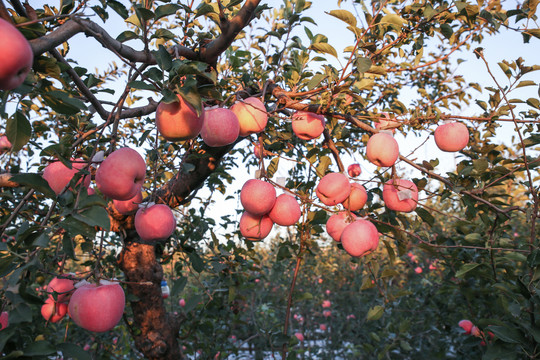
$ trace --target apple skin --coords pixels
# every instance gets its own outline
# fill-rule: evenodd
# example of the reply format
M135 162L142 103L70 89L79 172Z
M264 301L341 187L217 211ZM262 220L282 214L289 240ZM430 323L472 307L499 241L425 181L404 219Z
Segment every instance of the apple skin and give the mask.
M402 125L401 124L400 122L391 120L391 119L390 115L386 112L384 112L375 124L375 128L378 130L388 130L392 132L393 133L395 133L395 129Z
M447 152L455 152L459 151L463 149L468 145L469 139L469 132L467 128L463 123L459 122L451 122L438 126L434 134L435 141L440 150Z
M139 208L135 216L135 228L142 240L150 242L164 240L170 237L176 228L176 221L173 213L169 206L162 204L156 204L151 206Z
M341 202L344 208L350 211L356 211L362 208L366 204L368 197L367 193L365 189L361 184L355 183L351 183L351 190L350 194L345 201Z
M253 215L260 216L269 213L272 209L276 201L276 190L270 183L257 179L249 179L243 186L240 193L240 197L241 203L245 210Z
M33 54L31 46L27 40L17 28L4 19L0 18L0 34L3 34L0 38L0 49L10 56L2 56L0 63L0 90L11 90L16 88L22 84L30 71L33 64Z
M168 104L161 102L158 106L156 112L156 125L159 132L167 141L182 141L192 139L198 136L203 126L205 116L205 112L203 111L199 117L194 107L187 102L179 95L177 95L179 100L180 101Z
M1 154L8 151L12 148L12 144L11 143L8 139L6 135L0 137L0 154Z
M240 127L238 119L235 113L228 109L224 108L213 108L205 111L205 119L200 134L205 144L211 147L219 147L231 144L235 142L239 135Z
M61 302L56 302L51 298L47 298L45 302L41 308L41 314L45 320L55 323L61 320L66 314L68 309L68 304Z
M185 298L184 300L183 298L179 300L179 306L184 307L186 306L186 303Z
M298 222L301 216L301 210L300 206L297 201L293 196L286 194L282 194L277 197L274 205L268 215L273 222L279 225L284 226L289 226L293 225Z
M294 334L298 341L303 342L305 339L303 334L299 332L298 332Z
M327 329L327 328L326 324L320 324L319 328L321 329L319 330L326 331Z
M57 295L56 301L60 303L68 302L72 292L74 289L74 281L70 279L56 277L51 280L47 286L46 290L49 295L49 298L54 299L52 294L56 291Z
M0 315L0 331L5 329L5 328L9 326L9 314L7 311L3 311Z
M331 301L329 300L323 300L322 305L321 304L322 308L330 308L331 306Z
M328 206L332 206L336 205L345 201L350 194L351 190L351 186L348 179L344 174L340 173L329 173L324 176L319 182L316 189L316 194L323 203Z
M146 163L139 153L131 148L125 147L112 152L101 164L96 171L95 179L97 187L105 196L118 200L128 200L134 197L138 193L140 193L146 174Z
M58 195L62 192L62 191L69 183L75 174L86 165L81 159L72 160L72 168L70 169L66 166L60 161L55 161L48 164L44 169L42 177L46 180L53 191ZM90 176L86 176L85 175L83 185L88 188L91 180Z
M292 129L295 134L299 138L303 140L311 140L319 137L323 132L325 127L326 121L324 116L310 112L301 111L297 111L292 117Z
M142 193L138 192L134 197L128 200L113 200L113 205L114 207L120 214L125 215L129 215L135 212L139 209L139 205L143 200Z
M369 221L362 219L358 219L347 226L343 231L341 237L341 242L346 252L354 257L359 257L367 255L377 249L379 242L379 234L377 228Z
M357 216L353 214L346 211L342 211L338 213L331 216L328 220L326 224L326 229L327 233L331 236L334 241L341 242L341 235L345 227L357 219Z
M467 319L459 321L458 325L465 331L465 334L471 334L472 329L473 327L473 323L469 320L465 320Z
M258 241L263 239L269 234L272 229L273 225L272 221L268 215L261 215L263 216L254 215L246 211L242 215L240 219L239 225L241 233L246 239L253 241Z
M415 184L411 181L403 179L396 179L396 182L392 179L385 183L383 190L383 200L387 208L391 210L402 212L412 212L416 208L418 200L418 190ZM410 190L412 193L412 198L408 199L400 200L398 196L399 191L403 191L404 190Z
M235 113L239 122L239 136L243 137L263 131L267 125L268 117L265 106L259 98L254 97L250 97L241 101L237 102L230 109Z
M349 165L347 170L350 177L356 177L360 175L361 173L361 168L359 164L357 163Z
M95 332L104 332L110 330L116 326L122 317L125 305L125 295L122 287L118 284L103 285L87 284L76 289L71 298L68 307L69 314L75 323L79 326L87 330Z
M399 147L397 142L392 135L384 133L378 133L373 135L372 135L368 141L366 148L366 155L368 160L372 163L380 167L390 167L394 165L399 156Z

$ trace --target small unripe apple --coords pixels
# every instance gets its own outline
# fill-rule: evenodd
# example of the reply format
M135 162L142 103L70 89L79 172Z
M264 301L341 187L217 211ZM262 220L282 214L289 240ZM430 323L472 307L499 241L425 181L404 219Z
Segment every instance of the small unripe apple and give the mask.
M357 216L353 214L346 211L342 211L338 213L331 216L328 220L326 224L326 228L327 232L335 241L340 242L341 240L341 235L345 227L351 223L356 220Z
M0 63L0 90L11 90L16 88L22 84L30 71L33 64L33 51L28 41L17 28L4 19L0 18L0 48L3 54Z
M319 330L326 331L327 329L327 325L325 324L320 324L319 328L321 329Z
M329 310L324 310L323 312L323 316L326 317L330 317L331 315L331 311Z
M248 98L237 102L230 109L235 113L238 119L240 128L239 135L243 137L263 131L267 124L268 118L265 106L259 98L253 97Z
M12 148L12 144L11 143L8 139L6 135L0 137L0 154L4 153L4 152L8 151Z
M329 300L323 300L322 305L320 305L324 308L330 308L331 306L331 301Z
M396 179L395 181L392 179L385 183L383 190L383 201L388 209L401 212L411 212L416 208L418 201L418 190L415 184L411 181L403 179Z
M143 200L142 193L138 192L134 197L128 200L113 200L113 204L115 209L121 214L123 215L127 215L131 214L135 212L139 209L139 204L141 204Z
M341 237L341 242L346 252L354 257L360 257L368 254L377 249L379 242L379 234L377 228L370 221L362 219L358 219L343 229Z
M241 203L245 210L253 215L260 216L270 212L276 201L276 190L270 183L257 179L249 179L243 186L241 190L240 197Z
M245 238L252 241L256 241L264 239L270 232L273 226L273 222L268 215L261 215L263 216L254 215L246 211L242 215L240 219L239 225L241 233Z
M357 163L356 163L348 166L348 173L350 177L356 177L360 175L361 173L361 168L359 164Z
M277 197L274 205L269 213L270 219L275 223L282 226L290 226L295 224L300 219L301 215L301 210L300 206L297 201L293 196L286 194L282 194Z
M473 324L470 320L465 320L467 319L459 321L458 325L465 331L465 334L471 334L471 331L474 325Z
M397 121L393 121L388 113L384 112L375 124L375 128L378 130L388 130L392 132L393 133L395 133L395 129L402 125L401 124L401 123Z
M184 300L183 298L179 300L179 306L184 307L186 306L186 303L185 298Z
M302 342L306 339L304 339L304 335L302 334L303 333L297 332L294 334L298 341Z
M140 193L146 174L146 164L144 160L138 152L128 147L124 147L113 152L101 163L96 172L95 179L98 189L106 196L118 200L128 200L134 197L138 193Z
M53 323L60 321L66 314L69 306L65 303L57 302L51 298L47 298L45 302L41 308L41 313L44 319Z
M351 186L348 179L344 174L340 173L329 173L322 178L319 182L316 189L316 193L319 199L326 205L331 206L336 205L343 202L350 194L351 190Z
M347 209L351 211L356 211L360 209L364 206L367 201L368 196L366 191L364 187L360 184L356 183L351 183L351 189L350 194L345 201L342 202L343 206Z
M7 311L3 311L0 315L0 331L3 330L9 326L9 314Z
M148 242L164 240L170 237L176 228L176 221L173 213L169 206L162 204L155 204L151 206L139 208L135 216L135 228L141 239Z
M175 102L167 104L162 102L158 105L156 112L156 125L159 132L167 141L182 141L192 139L198 136L202 128L205 116L205 112L203 111L200 116L192 105L185 101L182 96L178 95L178 102Z
M230 110L225 108L213 108L205 111L205 117L202 129L200 134L205 144L211 147L218 147L231 144L236 141L239 135L240 126L236 114Z
M369 161L380 167L388 167L393 166L399 156L399 147L397 142L392 135L385 133L379 133L372 135L368 141L366 148L366 155Z
M255 157L259 159L260 158L265 156L265 150L263 145L259 143L256 143L253 148L253 152Z
M42 177L46 180L53 191L58 195L62 192L62 191L69 183L75 174L79 173L79 170L85 167L85 163L80 159L72 160L71 169L59 161L55 161L48 164L44 169ZM91 181L90 176L85 176L83 183L85 187L89 187Z
M454 152L459 151L463 149L467 146L469 139L469 132L467 128L463 123L459 122L451 122L438 126L434 133L435 141L438 147L442 150L448 152Z
M477 337L481 337L482 335L482 333L477 326L473 326L471 330L471 335Z
M297 111L292 117L292 129L295 134L299 138L303 140L309 140L317 138L323 133L325 127L326 121L324 116L310 112L301 111Z
M49 298L53 298L53 295L56 291L57 295L56 301L60 302L60 303L69 301L71 294L74 289L74 281L70 279L56 277L51 280L47 286L46 290L49 295Z

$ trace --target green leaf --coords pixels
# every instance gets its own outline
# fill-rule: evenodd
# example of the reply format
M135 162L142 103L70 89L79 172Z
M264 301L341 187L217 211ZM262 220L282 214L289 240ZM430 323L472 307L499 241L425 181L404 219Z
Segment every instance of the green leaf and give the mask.
M494 333L496 337L498 337L501 341L509 343L517 343L515 344L525 343L525 339L521 333L513 327L501 326L488 326L488 330Z
M88 352L84 351L84 349L77 345L72 343L61 343L57 345L57 349L62 352L62 353L65 359L66 358L78 360L92 360L92 357Z
M189 254L190 262L191 262L193 269L199 273L200 273L204 270L205 266L203 259L196 253L194 252L190 253Z
M194 87L183 87L178 89L178 94L187 102L194 107L198 114L199 115L203 112L202 106L202 102L201 97Z
M165 71L169 71L171 69L173 60L172 61L172 57L162 44L160 45L157 51L153 51L152 53L156 59L157 62L160 68Z
M390 24L394 27L393 28L399 31L405 22L399 15L393 14L387 14L381 19L380 23L383 24Z
M483 264L473 263L468 263L470 264L465 264L457 271L455 276L459 278L466 276L464 275L471 271L482 265Z
M68 92L60 91L46 91L48 92L41 94L46 104L50 106L53 110L59 113L67 115L74 115L81 111L87 109L83 102L78 99L69 96Z
M367 321L375 321L379 319L383 316L384 312L384 308L382 306L378 306L377 304L377 306L370 308L367 314Z
M327 78L327 76L323 74L315 74L310 80L307 85L308 90L311 90L317 87L323 80Z
M97 226L102 228L102 229L107 231L110 230L110 221L108 213L106 209L100 206L93 206L77 214L73 214L74 217L79 220L90 226Z
M319 163L316 169L317 170L317 174L322 175L326 174L326 172L328 168L332 163L332 162L331 158L325 155L321 157L320 156Z
M540 29L529 29L525 31L523 32L527 34L528 34L540 39Z
M173 280L173 285L171 289L171 297L173 297L181 293L185 287L187 283L187 277L181 277L178 279Z
M21 185L27 186L40 192L50 198L56 198L56 194L54 192L50 187L48 183L41 175L30 173L26 174L17 174L12 176L10 180L15 182Z
M145 22L154 18L156 16L155 15L151 10L141 7L136 7L136 9L135 10L139 18L142 22Z
M23 350L25 356L44 356L54 354L56 353L56 349L50 342L46 341L37 341L33 343L31 343Z
M528 86L536 86L536 83L533 81L527 80L525 81L520 81L518 85L515 87L518 88Z
M176 4L167 4L159 6L158 6L155 11L155 18L156 20L161 18L167 16L175 14L178 10L182 8L182 7Z
M128 87L129 86L134 89L138 89L155 91L159 91L154 85L146 83L146 82L140 80L136 80L128 83Z
M531 106L535 108L540 110L540 100L539 100L535 98L530 98L528 99L527 99L526 103Z
M274 157L270 162L266 170L266 175L271 179L278 169L279 162L280 158L278 157Z
M419 207L418 206L415 210L416 214L426 223L430 226L433 226L435 221L435 220L431 213L423 208Z
M362 73L368 72L367 71L371 68L373 64L371 59L364 57L358 57L356 61L357 70Z
M449 39L453 34L453 29L450 25L445 23L446 24L441 24L440 28L441 32L445 38Z
M311 44L309 48L310 49L315 50L316 52L329 54L337 58L337 53L334 47L329 44L321 42L313 44Z
M350 12L346 10L333 10L329 12L328 13L328 14L337 18L341 20L354 27L356 27L357 23L357 20L355 16Z
M197 306L201 301L202 303L203 297L200 295L195 295L187 300L186 303L184 310L185 312L189 312L197 307Z
M6 125L6 135L8 139L12 145L12 151L15 152L19 151L23 146L27 144L31 137L32 133L32 127L29 121L23 113L17 110L14 115L8 118Z
M138 39L139 37L137 34L131 31L124 31L117 36L116 40L120 42L123 42L134 39Z
M127 9L123 4L118 1L114 0L107 0L107 5L111 7L115 12L121 16L124 20L128 18L129 14L129 13Z
M166 29L159 29L151 36L151 40L152 39L156 38L166 40L171 40L175 38L176 36L175 34L170 31ZM162 46L161 44L160 47Z
M211 5L206 3L202 3L202 4L198 6L196 10L196 14L195 18L211 13L215 13L214 9Z

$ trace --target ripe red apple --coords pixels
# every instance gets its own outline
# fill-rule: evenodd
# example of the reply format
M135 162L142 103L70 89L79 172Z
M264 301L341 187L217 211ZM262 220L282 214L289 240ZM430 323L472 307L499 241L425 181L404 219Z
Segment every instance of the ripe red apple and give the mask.
M333 215L329 218L326 224L326 228L327 232L335 241L340 242L341 240L341 235L345 227L351 223L356 220L357 216L353 214L346 211L342 211Z
M463 123L459 122L451 122L438 126L434 133L435 141L438 147L442 150L448 152L454 152L459 151L466 147L468 143L469 139L469 132L467 128Z
M185 307L186 303L185 298L184 300L183 298L179 300L179 304L181 307Z
M71 169L59 161L55 161L48 164L44 169L42 177L46 180L53 191L58 195L62 192L62 191L69 183L75 174L86 165L81 159L72 159ZM85 176L83 183L85 187L89 187L91 179L90 176Z
M170 237L176 228L176 221L173 213L169 206L162 204L154 204L154 205L139 208L135 216L135 229L143 241L155 241L164 240Z
M329 173L322 178L319 182L316 189L316 193L319 199L326 205L331 206L336 205L343 202L350 194L351 190L351 186L348 179L344 174L340 173Z
M9 314L7 311L3 311L0 315L0 331L4 329L9 326Z
M128 215L132 213L137 211L139 209L139 205L143 200L142 193L138 192L134 197L128 200L113 200L113 204L115 208L120 214L124 215Z
M95 179L97 187L105 196L118 200L128 200L134 197L138 193L140 193L146 174L146 163L139 153L131 148L125 147L112 152L101 164L96 171Z
M356 183L351 183L351 189L350 194L345 201L342 202L343 206L347 209L351 211L356 211L360 209L364 206L367 201L368 196L366 191L364 187L360 184Z
M321 329L319 330L326 331L327 329L327 325L325 324L320 324L319 328Z
M212 108L205 111L205 117L202 129L201 130L201 136L206 145L213 147L218 147L227 145L235 142L239 134L240 127L238 119L235 113L228 109L224 108Z
M230 109L235 113L238 119L240 128L239 135L243 137L263 131L267 124L268 118L265 106L259 98L253 97L248 98L237 102Z
M328 318L329 317L331 316L331 311L329 310L324 310L323 312L323 316Z
M171 103L167 104L162 102L158 105L156 112L156 125L159 132L167 141L180 141L192 139L198 136L202 128L205 116L204 109L199 117L195 108L183 99L182 96L178 95L178 102Z
M65 303L57 302L51 298L47 298L45 302L41 308L41 313L44 319L51 322L55 323L61 320L66 314L69 306Z
M8 139L6 135L0 137L0 154L4 153L4 152L8 151L12 148L12 144L11 143Z
M56 301L61 303L69 301L71 293L74 289L74 281L70 279L56 277L51 280L47 286L46 290L49 295L49 298L53 298L53 293L56 292L57 296Z
M368 254L377 249L379 242L379 234L377 228L370 221L362 219L358 219L347 226L343 231L341 237L341 242L346 252L355 257L360 257Z
M268 215L254 215L246 211L242 215L240 219L239 225L241 233L245 238L252 241L256 241L261 240L267 236L270 232L273 226L273 222Z
M366 155L369 161L376 165L380 167L389 167L393 165L396 161L399 155L399 149L398 144L392 135L385 133L379 133L372 135L368 141L366 148Z
M391 120L391 119L390 115L386 112L384 112L375 124L375 128L378 130L389 130L393 133L395 133L395 129L399 127L401 124L400 122Z
M396 179L395 181L392 179L385 183L383 190L383 200L387 208L391 210L403 212L411 212L416 208L418 201L418 190L415 184L411 181L403 179Z
M257 179L249 179L243 186L241 190L240 197L241 203L245 210L253 215L260 216L269 213L272 209L276 201L276 190L270 183Z
M465 320L467 319L459 321L458 325L465 331L465 334L471 334L472 329L473 327L473 323L469 320Z
M323 300L322 305L320 305L324 308L330 308L331 306L331 301L329 300Z
M69 314L75 323L79 326L87 330L95 332L104 332L110 330L115 327L120 320L123 314L125 305L125 296L122 287L117 283L102 282L105 284L95 285L97 284L86 284L76 289L71 298L68 306Z
M357 163L356 163L348 166L348 173L350 177L356 177L360 175L361 173L361 168L359 164Z
M274 205L269 213L270 219L275 223L282 226L290 226L295 224L300 219L301 215L301 210L300 206L297 201L293 196L286 194L282 194L277 197Z
M325 126L326 122L324 116L310 112L301 111L297 111L292 117L292 129L295 134L299 138L303 140L309 140L317 138L323 133Z
M30 71L33 64L33 54L31 46L27 40L17 28L4 19L0 18L0 44L0 48L4 54L0 63L0 90L11 90L16 88L22 84Z
M304 335L302 333L298 332L295 333L295 337L296 337L298 341L302 342L306 339L304 339Z

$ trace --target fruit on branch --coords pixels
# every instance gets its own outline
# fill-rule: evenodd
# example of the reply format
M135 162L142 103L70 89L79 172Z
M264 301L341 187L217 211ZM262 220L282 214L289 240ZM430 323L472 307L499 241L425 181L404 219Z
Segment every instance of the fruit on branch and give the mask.
M301 210L300 206L297 201L294 197L288 194L282 194L277 197L274 205L269 213L270 219L275 223L282 226L290 226L295 224L300 219L301 215Z
M316 193L319 199L326 205L331 206L336 205L343 202L350 194L351 190L351 186L348 179L344 174L340 173L329 173L322 178L319 182L316 189Z
M372 135L368 141L366 148L366 155L369 161L376 165L380 167L388 167L393 166L397 159L399 155L399 147L397 142L392 135L385 133L379 133Z
M436 144L440 150L447 152L454 152L459 151L463 149L467 146L469 139L469 132L467 128L463 123L459 122L451 122L438 126L434 134Z
M361 173L361 168L359 164L357 163L349 165L347 170L350 177L356 177L360 175Z
M465 320L467 319L459 321L458 325L465 331L465 334L471 334L471 331L473 327L473 323L469 320Z
M255 97L251 97L237 102L230 109L235 113L239 122L239 135L243 137L263 131L267 125L268 117L265 106L259 98Z
M323 300L322 305L321 303L322 308L330 308L331 306L331 301L329 300Z
M395 133L395 129L402 125L401 124L400 122L391 120L391 116L386 112L385 112L381 114L381 117L379 117L378 122L375 122L375 128L378 130L388 130L392 132L393 133Z
M169 206L162 204L155 204L147 207L143 206L137 212L135 216L135 229L142 240L150 242L164 240L170 237L176 228L176 221L173 213Z
M477 326L473 326L471 330L471 335L477 337L482 337L482 333L478 327Z
M0 315L0 330L2 330L9 326L9 314L7 311L3 311Z
M418 201L418 190L415 184L411 181L403 179L391 179L384 184L383 191L383 201L388 209L401 212L411 212L416 208Z
M27 40L17 28L4 19L0 18L0 48L4 54L0 62L0 90L11 90L16 88L23 83L31 69L33 62L33 54L31 46Z
M243 186L240 193L240 197L241 203L245 210L253 215L260 216L269 213L272 209L276 201L276 190L270 183L257 179L249 179Z
M69 301L71 294L74 289L74 281L70 279L56 277L51 280L47 286L46 290L49 295L49 298L54 299L54 293L57 293L56 300L61 303Z
M8 139L6 135L0 137L0 154L2 154L7 151L9 151L12 147L12 145L10 141Z
M168 103L161 102L158 106L156 112L156 125L159 132L167 141L182 141L192 139L198 136L202 128L204 122L205 114L204 109L200 116L198 114L194 107L184 100L182 96L178 95L178 102Z
M128 200L113 200L113 205L118 212L123 215L127 215L131 214L135 212L139 209L139 205L143 200L142 193L138 192L134 197Z
M298 341L303 342L305 339L303 334L299 332L297 332L294 334Z
M240 127L238 119L235 113L228 109L224 108L213 108L205 110L205 116L202 129L200 133L205 144L211 147L219 147L231 144L238 138Z
M299 138L303 140L309 140L317 138L323 133L325 127L326 121L323 115L316 114L311 112L301 111L297 111L292 117L292 129L295 134Z
M327 325L325 324L320 324L319 328L321 329L319 330L326 331L327 329Z
M45 320L55 323L61 320L66 314L68 310L68 303L58 302L51 298L47 298L45 302L41 308L41 314Z
M347 226L343 231L341 237L341 242L346 252L354 257L359 257L367 255L377 249L379 242L379 234L377 228L370 221L362 219L358 219Z
M87 330L95 332L104 332L110 330L115 327L120 320L123 314L125 305L125 295L122 288L118 283L114 283L102 280L100 285L92 284L86 284L81 286L76 289L71 298L68 307L69 314L75 323L79 326Z
M179 306L184 307L186 306L186 303L185 298L184 300L183 298L179 300Z
M240 219L239 225L241 234L247 239L252 241L256 241L264 239L270 232L273 226L273 222L268 215L254 215L246 211L242 215Z
M70 182L74 175L78 173L80 169L85 168L85 163L80 159L71 159L71 169L58 160L50 163L45 167L42 177L46 180L53 191L58 195L62 192L62 191ZM90 176L84 176L84 179L83 183L85 187L89 187L91 179ZM80 184L80 180L77 184Z
M347 209L351 211L356 211L360 209L364 206L367 201L368 197L367 193L365 189L361 184L355 183L351 183L351 189L350 194L345 201L342 202L342 205Z
M146 174L146 163L139 153L131 148L125 147L112 152L101 164L96 171L95 179L97 187L105 196L118 200L128 200L134 197L138 193L140 193Z
M334 241L341 242L341 235L345 227L357 219L357 216L352 213L345 211L340 212L330 216L326 224L326 229L327 233L331 236Z
M331 311L329 310L324 310L323 312L323 316L327 318L331 316Z

